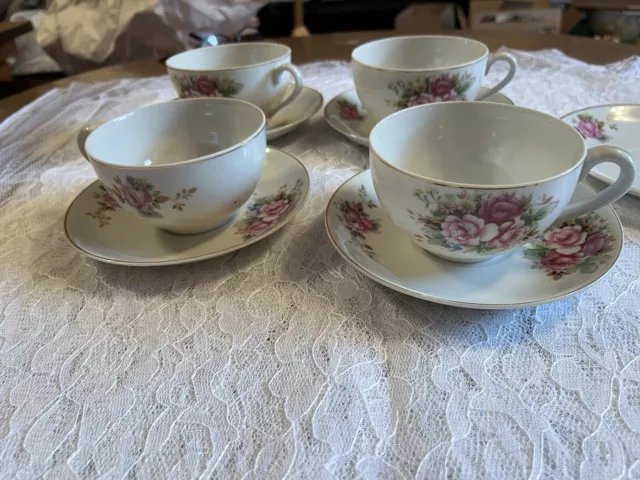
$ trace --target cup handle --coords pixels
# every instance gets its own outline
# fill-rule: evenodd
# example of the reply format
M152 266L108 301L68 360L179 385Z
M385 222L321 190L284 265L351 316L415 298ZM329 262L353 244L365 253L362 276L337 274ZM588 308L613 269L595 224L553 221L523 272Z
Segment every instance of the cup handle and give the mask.
M272 71L272 80L274 84L278 84L280 81L284 72L288 72L293 76L295 83L295 88L293 92L277 106L269 112L269 116L272 116L284 107L292 102L295 98L299 96L302 90L303 84L303 79L300 70L295 66L291 64L285 64L279 66Z
M506 86L514 78L517 68L517 62L514 56L506 52L498 52L498 53L491 55L488 61L485 74L488 73L493 64L502 61L509 63L509 72L503 80L495 86L483 94L478 96L475 100L477 101L481 101L496 93Z
M599 146L589 149L580 174L579 181L584 180L592 168L601 163L613 163L619 166L620 170L619 176L614 183L599 192L593 197L572 203L565 208L556 223L561 223L565 221L597 210L616 201L628 192L634 181L636 173L636 169L632 157L625 151L616 147L606 146Z
M89 158L86 152L85 143L89 135L93 132L94 128L90 127L85 127L77 133L76 139L78 148L80 152L87 161L89 161Z

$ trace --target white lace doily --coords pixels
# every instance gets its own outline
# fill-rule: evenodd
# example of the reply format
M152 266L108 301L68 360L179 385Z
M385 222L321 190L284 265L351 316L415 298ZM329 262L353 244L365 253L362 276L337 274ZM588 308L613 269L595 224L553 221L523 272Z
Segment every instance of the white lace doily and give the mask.
M0 474L4 478L221 478L294 479L337 478L396 479L407 478L640 478L640 202L627 197L616 207L625 225L626 243L622 257L606 279L579 296L542 307L500 312L464 310L435 305L393 292L360 275L333 250L324 233L323 211L334 189L365 166L367 152L334 132L318 114L308 126L274 143L306 163L312 178L312 195L301 213L280 233L232 255L192 265L149 269L120 267L97 263L78 254L64 239L61 220L71 199L96 177L77 151L74 133L88 122L101 122L142 105L174 97L167 77L73 85L47 93L0 125ZM515 52L521 67L515 80L505 91L516 103L559 115L587 105L640 102L640 60L635 58L608 66L590 66L554 51ZM303 67L306 82L330 98L351 86L349 66L325 61ZM486 83L495 82L505 72L497 66Z

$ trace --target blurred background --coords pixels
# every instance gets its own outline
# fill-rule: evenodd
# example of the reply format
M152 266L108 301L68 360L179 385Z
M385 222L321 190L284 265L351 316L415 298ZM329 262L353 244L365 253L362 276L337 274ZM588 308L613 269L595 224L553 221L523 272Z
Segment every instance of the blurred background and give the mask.
M488 29L507 31L513 30L549 34L566 34L592 37L611 42L640 43L640 0L466 0L462 1L352 0L301 0L282 1L240 0L124 0L120 1L88 0L0 0L0 98L61 77L119 63L148 58L165 58L184 49L233 41L253 41L269 38L327 34L350 31L386 31L409 34Z

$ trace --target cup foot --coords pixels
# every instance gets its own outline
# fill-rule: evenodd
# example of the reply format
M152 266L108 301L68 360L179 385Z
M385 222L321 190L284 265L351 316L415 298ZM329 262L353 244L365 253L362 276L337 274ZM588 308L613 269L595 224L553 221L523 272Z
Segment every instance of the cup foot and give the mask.
M195 235L214 231L226 227L235 217L235 213L225 219L221 222L219 222L212 226L202 227L167 228L158 227L159 229L172 234L177 235Z

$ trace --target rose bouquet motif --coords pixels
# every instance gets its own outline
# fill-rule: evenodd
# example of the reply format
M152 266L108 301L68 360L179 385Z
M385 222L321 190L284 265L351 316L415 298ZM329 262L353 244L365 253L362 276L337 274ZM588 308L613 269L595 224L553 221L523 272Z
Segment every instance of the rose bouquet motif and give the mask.
M339 115L342 120L362 120L364 116L359 110L358 106L356 104L349 102L345 100L338 100L337 104L339 111Z
M537 238L525 252L525 256L533 261L532 268L546 270L549 276L557 280L566 275L578 272L585 274L594 273L600 264L606 263L611 260L609 254L613 249L613 237L606 221L595 212L566 222L548 229L544 234Z
M248 240L257 236L271 229L278 224L292 212L299 201L303 184L302 180L298 179L292 190L287 192L287 185L281 186L276 194L256 198L248 208L244 218L235 224L236 233L242 235L243 240Z
M607 127L611 130L617 130L617 125L613 123L607 124L603 121L598 120L593 116L589 114L578 114L572 121L575 127L582 136L586 139L594 139L603 143L610 140L611 136L604 133L605 129Z
M110 224L111 218L106 212L114 212L121 207L118 203L117 198L112 195L103 185L99 185L99 191L94 192L93 196L97 201L98 209L94 212L87 212L86 215L90 216L97 221L100 228Z
M416 240L445 248L451 251L471 252L481 254L492 255L524 243L539 231L539 223L555 210L558 203L552 197L544 195L534 202L532 195L518 197L515 193L491 194L487 193L473 194L467 191L456 194L441 194L435 187L427 190L415 190L414 195L425 203L428 214L418 213L408 210L409 216L421 225L422 235L416 235Z
M178 88L180 97L187 98L210 97L234 97L243 89L244 85L228 78L219 79L221 78L202 76L198 77L186 76L178 80Z
M469 74L445 74L435 77L419 77L412 81L406 81L398 80L397 82L389 84L388 88L394 92L399 98L394 101L388 101L392 106L402 109L418 105L440 102L452 101L467 100L466 94L476 79Z
M349 232L351 236L350 243L360 248L371 258L375 258L375 251L371 246L364 242L369 233L380 233L380 220L372 218L364 208L373 209L379 208L373 201L369 199L364 185L361 185L359 192L360 201L355 201L344 199L339 200L335 203L338 218Z

